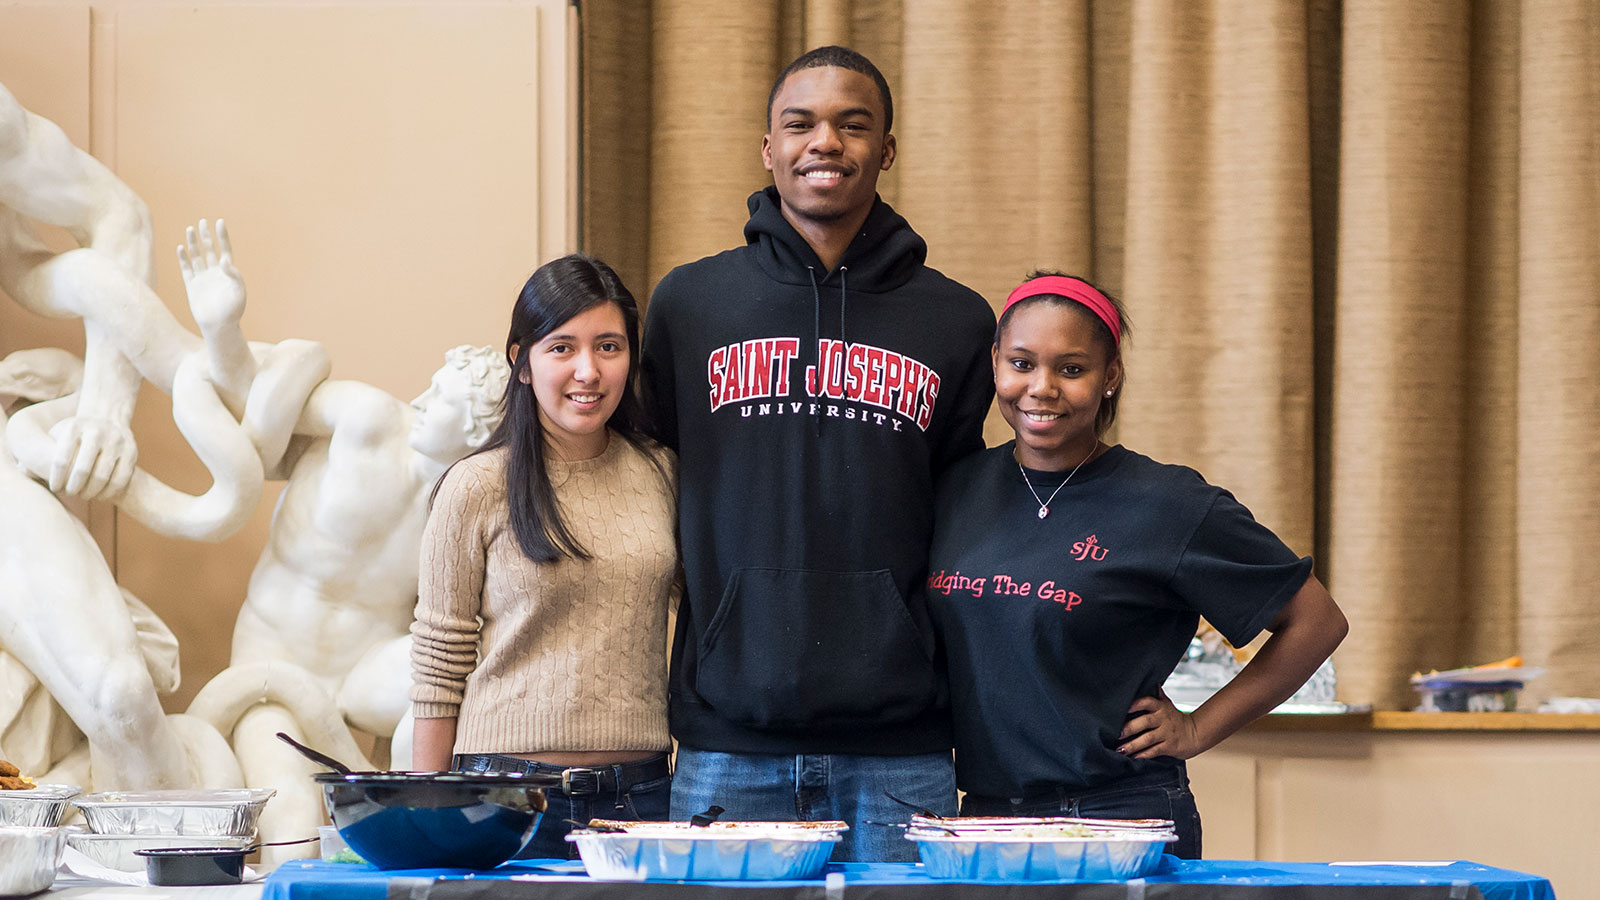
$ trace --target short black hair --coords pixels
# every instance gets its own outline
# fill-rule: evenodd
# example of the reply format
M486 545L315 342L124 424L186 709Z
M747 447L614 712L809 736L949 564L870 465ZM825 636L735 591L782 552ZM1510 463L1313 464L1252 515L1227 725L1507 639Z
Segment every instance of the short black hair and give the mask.
M878 88L884 111L884 131L887 135L891 130L893 118L893 104L890 88L884 76L872 62L857 51L837 45L829 45L813 49L800 56L783 69L775 80L769 93L766 115L767 125L771 127L771 113L777 95L783 84L790 75L802 69L822 67L837 67L865 74L871 78Z

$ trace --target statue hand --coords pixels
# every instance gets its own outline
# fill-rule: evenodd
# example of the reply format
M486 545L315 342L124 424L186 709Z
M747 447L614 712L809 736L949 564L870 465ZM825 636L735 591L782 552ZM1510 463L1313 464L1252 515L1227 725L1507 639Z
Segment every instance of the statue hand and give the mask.
M130 429L126 425L103 419L74 416L58 423L50 432L55 441L55 450L49 476L49 487L56 493L91 500L99 499L114 500L124 493L133 475L137 456L137 446Z
M197 226L186 228L186 243L177 247L178 259L193 316L203 333L210 333L219 328L237 326L244 312L246 292L243 280L233 261L229 236L224 220L217 220L215 240L206 219L201 219Z

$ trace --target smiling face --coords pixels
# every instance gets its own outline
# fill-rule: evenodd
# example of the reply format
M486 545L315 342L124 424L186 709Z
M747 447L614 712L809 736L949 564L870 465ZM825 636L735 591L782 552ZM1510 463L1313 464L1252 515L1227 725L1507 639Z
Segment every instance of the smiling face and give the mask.
M1016 306L992 351L996 392L1000 413L1016 434L1018 460L1026 467L1043 470L1069 469L1086 459L1098 444L1095 418L1107 391L1115 392L1120 386L1123 371L1120 357L1112 359L1098 336L1098 324L1092 313L1077 304L1036 300Z
M886 132L882 96L870 75L830 65L799 69L787 77L772 102L768 134L762 139L763 166L772 173L785 216L798 225L803 222L826 224L864 218L873 205L879 172L889 170L895 156L895 139Z
M627 328L620 308L614 302L604 302L577 314L527 349L528 364L519 377L532 387L537 403L540 423L548 442L563 459L583 459L599 455L607 446L606 425L627 391L630 362Z

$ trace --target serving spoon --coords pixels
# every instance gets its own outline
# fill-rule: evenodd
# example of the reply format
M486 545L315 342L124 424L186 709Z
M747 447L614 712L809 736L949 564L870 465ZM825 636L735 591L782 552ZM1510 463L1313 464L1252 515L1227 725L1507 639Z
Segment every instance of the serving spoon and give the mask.
M341 775L349 775L352 771L347 765L319 751L313 749L302 744L284 732L277 732L276 737L290 745L304 757L329 769Z
M928 809L901 799L886 790L882 792L886 798L902 806L912 810L921 816L942 821L946 818Z

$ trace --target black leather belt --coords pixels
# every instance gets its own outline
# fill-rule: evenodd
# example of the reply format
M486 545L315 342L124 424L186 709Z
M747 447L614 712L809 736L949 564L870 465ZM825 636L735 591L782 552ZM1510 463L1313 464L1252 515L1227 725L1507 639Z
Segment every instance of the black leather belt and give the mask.
M588 796L609 793L625 793L636 785L666 777L671 773L667 754L663 753L644 760L607 766L585 767L569 767L532 761L501 754L459 754L454 760L456 770L472 772L517 772L561 777L561 789L569 796Z

